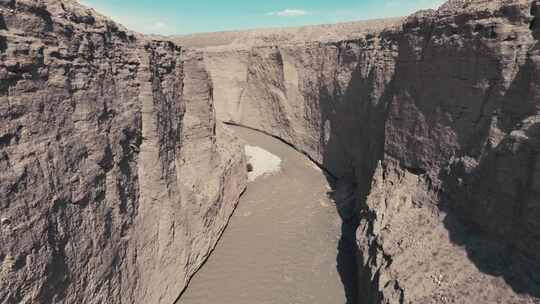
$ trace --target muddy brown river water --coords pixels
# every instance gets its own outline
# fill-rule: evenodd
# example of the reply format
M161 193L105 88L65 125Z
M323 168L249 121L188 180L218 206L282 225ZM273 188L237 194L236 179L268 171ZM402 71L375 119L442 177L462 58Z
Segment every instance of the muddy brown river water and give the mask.
M240 127L230 127L251 146L259 147L281 158L281 171L272 175L259 177L249 184L222 238L209 259L193 279L177 303L188 304L288 304L332 304L353 303L352 295L347 288L353 283L354 265L351 234L346 232L332 200L326 195L332 189L324 173L304 156L280 141L264 134Z

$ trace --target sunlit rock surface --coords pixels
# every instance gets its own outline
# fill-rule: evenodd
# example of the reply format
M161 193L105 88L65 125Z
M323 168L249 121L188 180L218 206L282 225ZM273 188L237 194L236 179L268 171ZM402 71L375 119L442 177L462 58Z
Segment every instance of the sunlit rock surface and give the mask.
M208 255L222 232L245 186L245 160L242 149L234 137L216 123L213 107L212 86L199 53L187 52L169 42L151 41L132 33L71 1L30 1L0 1L0 218L0 303L172 303Z

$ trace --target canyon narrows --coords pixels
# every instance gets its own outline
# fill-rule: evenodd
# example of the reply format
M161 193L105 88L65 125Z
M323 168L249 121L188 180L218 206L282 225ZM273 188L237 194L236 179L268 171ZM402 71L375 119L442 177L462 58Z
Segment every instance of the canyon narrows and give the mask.
M247 185L248 176L242 142L222 122L245 126L282 139L337 177L335 198L343 217L356 222L357 285L353 291L359 303L540 303L540 67L538 2L526 0L450 0L437 10L422 11L405 18L299 28L191 35L182 37L150 37L134 33L72 0L0 0L0 282L0 303L173 303L213 250Z

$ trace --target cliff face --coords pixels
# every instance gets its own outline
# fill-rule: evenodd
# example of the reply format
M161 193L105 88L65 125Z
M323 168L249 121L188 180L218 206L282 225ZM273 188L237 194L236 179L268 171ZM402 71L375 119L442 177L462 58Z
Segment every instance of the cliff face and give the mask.
M185 51L170 42L151 41L131 33L89 10L69 1L0 1L0 170L0 303L172 303L212 249L225 226L245 185L245 162L241 148L230 134L216 123L213 107L212 87L200 53Z
M356 39L296 42L273 45L274 40L256 36L263 46L218 46L198 51L181 49L177 44L138 36L71 1L0 0L0 240L0 303L172 303L216 243L245 185L245 160L236 139L216 120L236 123L259 129L288 141L341 179L336 190L344 189L356 195L352 205L342 209L344 218L358 224L357 233L359 277L358 296L363 303L535 303L540 295L539 267L540 167L539 31L538 3L525 0L451 0L436 11L422 11L404 20L385 21L383 25L367 22ZM337 193L336 198L350 196Z
M205 50L206 63L214 83L218 119L252 127L282 138L310 156L344 181L356 187L356 214L360 223L357 230L359 273L359 296L363 303L436 303L453 302L482 303L527 303L540 295L538 226L540 213L540 169L536 160L539 154L540 103L538 85L538 28L536 2L515 0L503 1L449 1L437 11L425 11L412 15L400 26L365 35L359 39L336 42L311 42L247 48L213 47Z
M534 15L537 6L526 1L477 1L469 2L448 2L436 13L419 14L409 19L398 42L399 52L393 86L392 100L388 107L385 128L384 159L378 166L357 235L360 248L376 250L381 259L362 254L363 268L369 268L374 284L367 293L372 299L381 298L451 301L459 301L460 294L470 302L509 303L533 302L528 296L540 296L538 269L539 262L537 229L540 201L535 180L540 102L538 97L537 32ZM421 289L415 288L422 277L428 277ZM421 268L422 274L409 274ZM398 229L407 231L405 236ZM426 268L425 260L431 261Z

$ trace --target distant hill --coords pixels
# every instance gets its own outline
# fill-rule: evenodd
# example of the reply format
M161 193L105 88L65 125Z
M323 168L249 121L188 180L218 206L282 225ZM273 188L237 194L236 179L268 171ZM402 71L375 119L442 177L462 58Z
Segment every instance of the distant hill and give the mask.
M325 42L356 38L374 32L379 32L384 29L399 26L406 17L397 17L399 18L375 19L373 20L330 24L296 27L253 29L255 30L232 31L204 33L200 33L169 37L177 43L184 46L198 48L205 47L228 46L235 47L278 44L313 41Z

